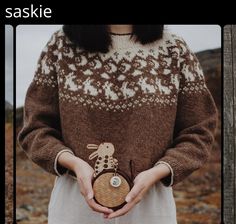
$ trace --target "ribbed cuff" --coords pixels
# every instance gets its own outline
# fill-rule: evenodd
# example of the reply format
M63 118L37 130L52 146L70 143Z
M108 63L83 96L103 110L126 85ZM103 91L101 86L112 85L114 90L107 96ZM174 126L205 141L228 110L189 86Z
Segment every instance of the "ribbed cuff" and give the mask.
M169 169L171 173L170 175L166 177L161 180L163 184L167 187L169 187L173 185L174 181L174 172L172 168L169 163L163 161L159 161L153 166L157 166L159 164L165 164Z
M67 169L63 167L63 169L58 163L58 159L61 154L65 152L68 152L72 154L73 155L75 154L69 149L64 149L58 152L54 161L54 169L55 173L59 176L62 176L67 170ZM60 168L62 171L59 171L59 166Z

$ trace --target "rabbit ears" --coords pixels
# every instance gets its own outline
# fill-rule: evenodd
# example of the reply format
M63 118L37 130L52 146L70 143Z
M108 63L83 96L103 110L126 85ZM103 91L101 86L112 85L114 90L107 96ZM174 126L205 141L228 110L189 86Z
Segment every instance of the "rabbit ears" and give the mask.
M94 144L87 144L87 148L90 149L98 149L98 145Z
M88 144L87 147L89 149L94 149L92 150L96 149L94 150L98 149L98 145L94 144ZM92 153L89 157L90 161L91 160L98 156L98 155L97 151L96 151Z

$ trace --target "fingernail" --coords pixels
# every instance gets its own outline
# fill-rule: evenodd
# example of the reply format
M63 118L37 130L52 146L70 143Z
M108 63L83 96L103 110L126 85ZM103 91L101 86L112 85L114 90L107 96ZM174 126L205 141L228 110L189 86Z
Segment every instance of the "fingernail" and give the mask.
M127 203L130 202L131 198L130 197L126 197L125 200Z

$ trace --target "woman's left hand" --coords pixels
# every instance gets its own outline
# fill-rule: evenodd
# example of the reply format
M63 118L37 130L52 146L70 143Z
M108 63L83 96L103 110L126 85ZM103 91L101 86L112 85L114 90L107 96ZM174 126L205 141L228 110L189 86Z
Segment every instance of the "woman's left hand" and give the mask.
M142 172L138 174L134 180L134 186L126 197L126 201L127 203L125 206L118 210L109 214L110 215L104 215L104 218L108 218L109 219L124 215L125 214L129 212L136 204L140 202L146 193L151 187L151 186L164 177L169 175L170 171L168 167L164 164L160 164L152 168Z

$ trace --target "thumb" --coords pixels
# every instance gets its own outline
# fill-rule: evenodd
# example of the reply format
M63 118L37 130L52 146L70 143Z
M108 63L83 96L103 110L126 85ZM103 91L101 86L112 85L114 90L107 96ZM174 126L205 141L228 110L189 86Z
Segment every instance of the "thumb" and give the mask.
M131 201L142 191L144 187L141 186L143 185L137 184L136 185L135 184L129 193L128 193L125 199L126 202L130 202Z
M94 193L92 188L91 179L86 178L83 182L83 184L85 192L85 197L89 200L93 198L94 197Z

